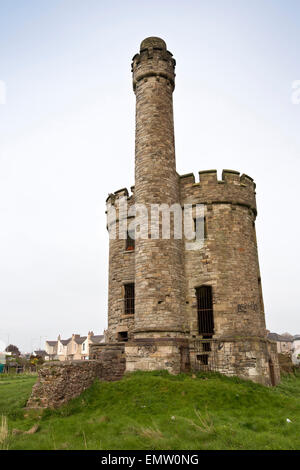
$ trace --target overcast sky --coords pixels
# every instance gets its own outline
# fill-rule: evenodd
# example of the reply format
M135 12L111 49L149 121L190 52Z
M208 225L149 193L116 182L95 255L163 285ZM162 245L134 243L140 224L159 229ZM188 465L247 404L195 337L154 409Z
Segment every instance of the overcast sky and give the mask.
M0 104L0 340L16 344L25 352L44 344L45 339L56 339L59 333L66 338L73 333L87 334L88 329L101 334L107 323L108 238L105 226L105 199L109 193L134 183L134 151L135 97L132 91L130 65L142 39L153 35L162 37L177 61L174 103L177 170L181 174L216 168L220 178L223 167L251 175L256 180L258 210L257 233L267 326L271 331L300 333L299 312L299 256L300 104L292 104L292 83L300 78L300 2L296 0L181 0L139 1L63 0L0 0L0 81L6 85L6 104Z

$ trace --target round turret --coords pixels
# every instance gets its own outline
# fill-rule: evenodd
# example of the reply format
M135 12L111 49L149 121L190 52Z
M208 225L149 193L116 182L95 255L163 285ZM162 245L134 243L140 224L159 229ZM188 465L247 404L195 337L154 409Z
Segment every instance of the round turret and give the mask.
M175 85L175 68L176 62L173 58L171 53L167 49L166 43L162 39L155 37L150 37L143 40L140 47L140 53L135 55L132 61L133 83L133 89L136 90L137 84L147 80L150 77L159 81L160 79L166 81L166 84L171 87L173 92Z

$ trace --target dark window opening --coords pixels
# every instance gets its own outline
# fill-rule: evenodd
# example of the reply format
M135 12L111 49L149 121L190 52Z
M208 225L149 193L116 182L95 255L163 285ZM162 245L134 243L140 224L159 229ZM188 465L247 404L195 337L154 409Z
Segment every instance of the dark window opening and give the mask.
M208 355L204 354L200 354L202 355L197 355L197 360L203 365L208 365Z
M122 331L124 332L119 332L118 335L118 340L121 341L128 341L128 332L126 331Z
M135 240L131 235L134 233L130 231L127 231L126 246L126 251L133 251L135 248Z
M204 335L212 335L214 332L213 306L212 297L212 290L211 286L204 286L196 288L197 306L198 320L198 324L199 334Z
M130 284L126 284L124 287L125 289L124 304L124 312L126 315L133 314L134 314L135 306L135 294L134 283Z
M196 236L197 239L206 239L207 237L207 222L206 217L200 217L194 219L194 229Z

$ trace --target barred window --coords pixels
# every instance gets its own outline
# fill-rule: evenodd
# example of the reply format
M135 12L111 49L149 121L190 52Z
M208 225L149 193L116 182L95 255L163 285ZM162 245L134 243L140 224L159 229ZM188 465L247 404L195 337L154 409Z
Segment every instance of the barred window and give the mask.
M124 286L125 290L124 303L124 308L125 314L134 314L135 306L135 294L134 283L130 283L132 284L127 284Z
M200 354L202 355L197 355L197 359L200 363L202 365L208 365L208 355L206 354Z
M204 335L212 335L214 332L213 306L212 293L212 286L202 286L197 288L196 289L197 304L198 322L198 326L199 334Z

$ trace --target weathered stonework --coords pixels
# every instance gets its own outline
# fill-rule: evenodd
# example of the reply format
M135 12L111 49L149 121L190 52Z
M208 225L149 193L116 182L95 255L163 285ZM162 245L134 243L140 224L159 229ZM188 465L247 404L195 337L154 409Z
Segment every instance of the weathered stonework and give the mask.
M234 337L221 341L217 339L212 340L211 345L211 350L208 355L208 370L217 371L226 375L232 376L236 375L245 379L250 379L255 382L267 385L274 385L280 381L280 373L276 348L276 344L263 338L248 336L243 337ZM194 340L190 340L190 358L193 369L197 370L197 360L196 355L199 354L199 350Z
M92 360L81 361L53 362L47 363L39 370L39 374L37 382L33 387L31 396L27 403L27 408L56 408L66 403L71 399L77 397L97 379L105 381L113 381L122 379L125 370L125 363L124 344L120 343L107 344L103 343L99 343L90 345L90 352Z
M101 363L94 361L75 361L73 362L51 362L43 366L39 371L39 376L37 382L33 387L31 395L27 403L27 408L56 408L68 402L69 400L78 396L94 382L97 378L101 378Z
M124 343L118 343L109 343L95 344L91 346L91 358L100 362L101 364L101 374L100 379L107 381L113 381L118 380L122 378L124 374L126 365L125 356Z
M127 331L130 338L134 325L134 316L125 314L124 307L124 284L135 281L135 259L133 251L126 251L126 239L122 239L118 238L114 239L111 238L109 242L109 282L108 305L108 322L107 341L118 341L118 331ZM108 198L107 203L113 204L118 209L118 200L121 198L126 198L129 209L134 203L134 193L129 196L127 189L116 192ZM116 231L119 233L120 218L122 220L124 216L117 211L117 216Z
M151 204L203 204L207 233L203 248L188 250L185 240L150 239L136 239L134 251L125 252L125 240L110 240L108 334L110 342L118 342L120 332L128 332L128 341L125 346L127 371L137 370L166 369L172 373L199 368L198 360L204 352L208 357L206 366L229 375L237 375L268 385L277 383L280 379L277 355L273 344L267 338L255 229L256 209L255 184L252 178L232 170L223 170L222 180L218 181L216 170L199 171L200 180L196 182L193 173L181 176L176 173L172 97L175 85L175 62L164 41L158 38L147 38L141 43L140 52L134 56L132 64L133 86L136 97L135 185L133 193L130 197L126 188L109 195L108 202L114 206L120 196L125 197L129 206L133 204L142 204L149 208ZM196 295L195 288L201 286L211 286L213 295L214 332L212 338L206 340L212 344L202 351L203 336L199 334ZM124 284L135 282L135 315L124 315ZM118 214L118 224L122 219L122 215Z
M134 56L132 65L133 79L133 85L136 97L135 196L135 204L144 204L150 211L150 204L159 204L164 203L170 205L180 202L179 189L179 182L175 164L175 151L172 96L174 88L175 74L175 61L167 50L165 42L158 38L148 38L142 42L139 54ZM182 315L184 306L183 293L184 284L182 240L151 239L149 223L148 230L148 239L137 238L135 248L135 305L134 338L144 337L150 330L152 338L156 336L156 331L162 331L168 335L176 336L184 334L184 321Z
M163 337L161 338L138 338L133 342L129 342L126 346L126 371L130 372L137 370L167 370L173 374L177 374L181 372L190 372L190 364L189 345L186 338Z

